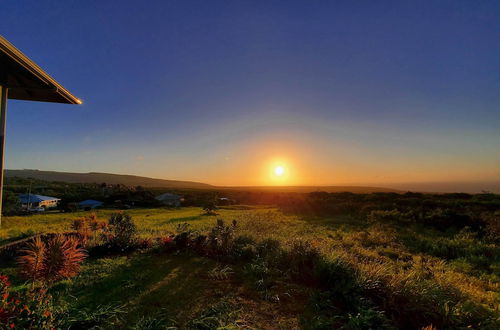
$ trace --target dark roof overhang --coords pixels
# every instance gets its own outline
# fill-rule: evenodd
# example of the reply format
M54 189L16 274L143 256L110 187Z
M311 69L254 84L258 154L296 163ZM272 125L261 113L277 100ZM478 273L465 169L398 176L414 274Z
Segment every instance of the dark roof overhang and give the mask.
M8 89L8 98L12 99L36 101L64 103L73 104L80 104L83 102L73 95L49 75L35 63L4 38L0 35L0 84Z

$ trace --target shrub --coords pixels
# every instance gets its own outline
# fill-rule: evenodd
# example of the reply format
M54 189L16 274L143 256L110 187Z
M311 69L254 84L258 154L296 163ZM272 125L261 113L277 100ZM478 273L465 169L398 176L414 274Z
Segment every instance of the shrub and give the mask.
M281 243L277 240L267 238L269 239L265 239L257 244L256 248L257 256L262 259L270 261L274 263L276 263L278 259L281 252Z
M192 245L193 243L193 248L198 254L205 255L206 253L207 240L207 236L205 235L199 235L193 240Z
M21 252L21 256L19 256L17 261L21 275L33 282L40 281L45 284L49 284L61 279L73 277L78 274L81 264L87 255L86 251L79 247L79 243L76 238L60 235L56 235L43 242L40 236L28 243L26 247Z
M74 220L71 226L72 229L78 232L82 231L85 227L86 223L85 224L85 219L86 218L82 217Z
M206 215L217 215L216 210L218 209L216 201L216 198L206 200L202 207L205 212Z
M329 290L342 297L347 298L354 292L358 292L360 288L356 270L350 265L341 259L337 259L331 260L320 259L316 267L316 274L320 287Z
M176 235L173 240L174 240L175 246L178 250L184 250L190 245L191 233L192 232L187 231L185 232L183 232Z
M141 238L143 239L139 239L138 244L138 248L143 249L149 249L153 247L153 240L150 238Z
M434 227L440 230L445 230L452 227L462 228L466 226L475 225L472 219L468 215L460 213L453 209L447 208L438 208L428 212L424 214L422 221L423 223Z
M6 190L3 192L2 209L2 213L5 215L12 215L21 213L22 210L18 195L12 191Z
M248 236L239 236L234 239L233 256L236 260L247 261L251 260L255 258L257 254L256 243L252 237Z
M115 213L110 216L108 222L108 226L106 229L104 237L109 248L122 251L126 251L132 249L136 246L136 227L130 215L121 213Z
M368 222L373 223L380 222L384 223L393 222L411 222L412 220L411 214L401 212L396 209L391 210L374 210L369 213L367 217Z
M207 245L209 250L209 254L213 256L220 257L226 256L230 255L233 249L234 245L234 234L237 223L234 219L232 224L227 227L222 219L218 219L216 224L209 233Z
M316 268L321 260L321 256L317 248L313 247L310 242L298 241L294 241L290 249L282 253L282 267L288 271L292 277L295 280L309 284L315 284L317 279L316 274Z
M483 235L486 240L495 244L500 244L500 211L497 211L493 213L488 213L483 215L482 218L485 224L483 231Z
M167 252L173 250L174 246L174 242L173 237L169 236L163 236L165 237L161 237L157 238L157 243L158 241L159 246L162 250L167 251Z
M80 235L83 245L87 245L90 239L96 239L100 230L106 228L106 223L98 220L96 213L92 213L87 216L78 218L74 220L71 227Z

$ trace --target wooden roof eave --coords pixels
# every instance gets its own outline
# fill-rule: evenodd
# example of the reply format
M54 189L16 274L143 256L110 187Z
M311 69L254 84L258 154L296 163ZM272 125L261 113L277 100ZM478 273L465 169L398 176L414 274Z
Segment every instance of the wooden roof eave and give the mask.
M10 75L14 76L14 80L20 83L24 78L32 82L31 86L28 84L19 85L15 83L5 86L11 90L9 93L9 98L18 99L35 100L74 104L82 104L81 100L76 97L67 90L35 63L4 38L0 35L0 53L7 57L9 62L9 67L5 70L9 70ZM15 74L12 73L14 70Z

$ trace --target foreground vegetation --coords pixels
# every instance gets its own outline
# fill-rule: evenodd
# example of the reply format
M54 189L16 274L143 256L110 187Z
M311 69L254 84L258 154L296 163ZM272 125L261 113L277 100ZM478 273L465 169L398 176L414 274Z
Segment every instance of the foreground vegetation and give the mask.
M498 328L500 263L497 236L494 232L498 214L495 204L490 201L472 204L485 220L459 217L463 209L455 204L453 213L439 205L426 211L413 207L413 215L394 199L390 205L373 209L373 203L364 203L365 209L360 213L353 196L333 204L330 198L339 198L337 194L314 196L312 202L297 201L281 206L282 210L271 207L228 206L211 215L197 207L177 209L134 209L127 211L136 227L134 242L128 246L129 237L117 243L116 235L99 235L85 242L90 256L84 263L78 276L51 284L48 292L54 296L54 305L65 310L66 323L74 328L106 327L151 328L173 327L203 329L222 327L284 328L407 329L418 329L428 326L439 328ZM3 244L37 233L69 232L82 229L74 220L89 213L49 213L27 217L5 217L0 239ZM18 275L15 263L3 262L0 273L8 275L16 292L26 291L30 287ZM112 225L114 220L107 221L115 210L99 210L96 218ZM456 224L440 225L451 219L458 219ZM111 233L104 225L99 231Z

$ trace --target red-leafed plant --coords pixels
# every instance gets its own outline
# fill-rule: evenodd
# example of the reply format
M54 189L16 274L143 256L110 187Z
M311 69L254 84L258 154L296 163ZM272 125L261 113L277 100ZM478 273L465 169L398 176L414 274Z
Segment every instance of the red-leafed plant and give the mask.
M89 215L75 219L72 224L71 228L79 234L82 244L86 246L90 240L95 239L100 236L98 234L108 225L104 221L100 221L95 213L90 213Z
M141 249L148 249L152 247L153 247L153 240L150 238L142 238L138 240L138 247Z
M61 279L73 277L78 274L82 262L87 256L86 251L80 247L78 239L61 235L56 235L44 242L40 237L36 238L31 242L21 251L22 255L18 259L20 274L33 282L40 281L45 284L49 284Z
M170 251L175 248L175 245L173 237L169 236L166 236L162 237L158 237L157 240L158 244L160 247L162 249L166 251Z
M33 283L35 282L43 277L43 273L45 261L44 262L46 246L40 237L36 237L31 241L27 244L25 248L21 250L21 255L18 260L19 271L22 277L29 279Z
M42 288L37 290L33 290L21 292L13 292L8 277L4 275L0 275L0 329L54 329L58 327L58 312L54 307L52 303L52 297L47 294L46 290Z

